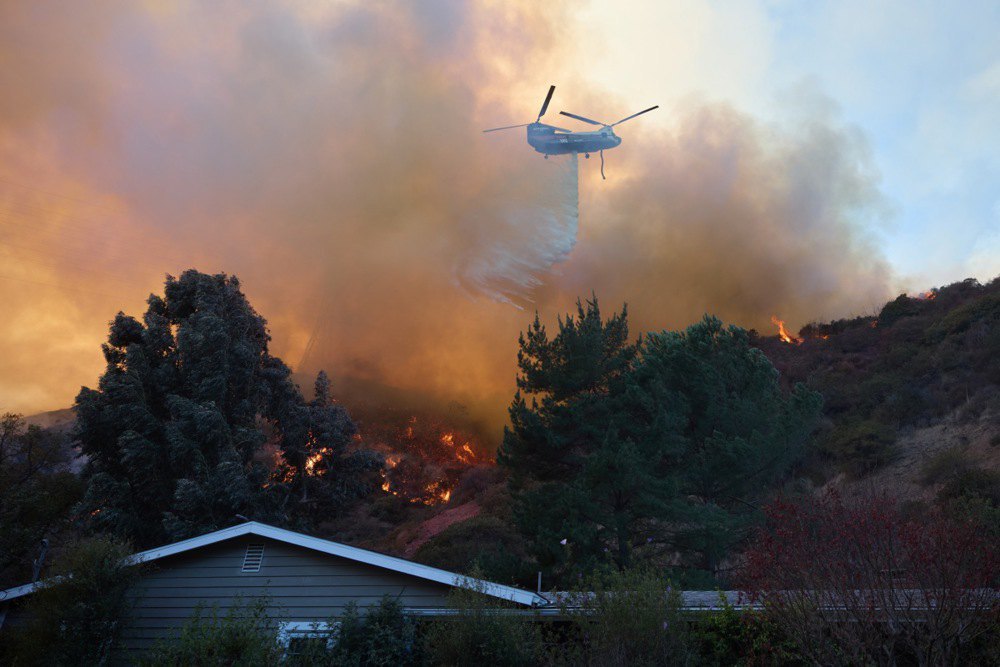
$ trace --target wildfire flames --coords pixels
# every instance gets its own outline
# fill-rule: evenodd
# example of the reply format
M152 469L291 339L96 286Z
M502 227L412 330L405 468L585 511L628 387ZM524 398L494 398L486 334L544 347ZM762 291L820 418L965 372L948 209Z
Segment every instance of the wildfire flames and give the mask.
M318 451L307 458L304 466L306 474L310 476L321 476L325 473L325 469L316 470L316 464L320 462L325 456L331 454L329 448L323 448Z
M776 315L772 315L771 318L772 323L778 327L778 335L783 342L790 344L801 344L804 340L801 338L791 336L786 330L784 321L779 319Z
M921 300L934 300L938 293L932 290L931 290L918 294L915 298Z
M381 451L385 458L380 487L383 492L416 505L439 505L449 502L459 478L464 471L473 466L492 463L491 460L479 453L471 436L456 429L443 426L438 418L409 416L403 424L397 415L381 413L362 425L361 446Z

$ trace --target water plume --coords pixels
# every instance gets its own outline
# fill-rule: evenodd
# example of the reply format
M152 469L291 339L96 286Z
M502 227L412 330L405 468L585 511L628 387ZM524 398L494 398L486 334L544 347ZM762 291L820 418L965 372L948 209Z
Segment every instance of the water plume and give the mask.
M509 303L520 308L524 303L532 301L532 291L542 283L554 266L566 260L576 244L579 225L579 196L578 155L572 154L564 156L554 156L545 161L544 177L538 181L539 196L525 199L522 192L509 192L511 206L497 221L506 228L499 239L487 240L470 248L467 255L456 265L456 281L473 294L481 294L499 302ZM470 224L479 226L483 221L474 215Z

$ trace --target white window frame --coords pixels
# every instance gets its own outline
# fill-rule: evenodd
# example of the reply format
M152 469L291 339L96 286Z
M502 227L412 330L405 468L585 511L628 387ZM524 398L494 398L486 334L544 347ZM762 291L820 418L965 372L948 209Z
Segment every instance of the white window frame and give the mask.
M286 655L292 639L305 638L327 638L327 650L332 649L336 644L342 622L337 621L332 623L325 621L315 620L317 621L284 621L279 624L278 635L278 641Z

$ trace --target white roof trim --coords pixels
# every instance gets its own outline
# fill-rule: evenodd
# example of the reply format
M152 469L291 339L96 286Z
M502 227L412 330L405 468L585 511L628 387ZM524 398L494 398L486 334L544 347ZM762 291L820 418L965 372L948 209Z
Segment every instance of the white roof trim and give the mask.
M255 535L405 574L448 585L479 590L491 596L530 606L544 606L550 603L541 595L513 587L476 579L410 561L307 535L257 522L252 521L193 538L134 554L126 559L127 564L137 564L149 562L245 535ZM0 591L0 604L34 592L44 581Z

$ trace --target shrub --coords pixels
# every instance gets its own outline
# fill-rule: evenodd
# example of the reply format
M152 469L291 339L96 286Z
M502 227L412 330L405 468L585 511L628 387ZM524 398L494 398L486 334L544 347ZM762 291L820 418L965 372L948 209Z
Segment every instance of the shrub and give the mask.
M838 425L826 438L825 449L837 461L845 472L857 478L884 466L896 457L895 439L897 434L892 427L874 420L864 420Z
M707 613L696 621L693 627L693 641L697 651L696 664L714 667L729 667L735 665L760 666L793 666L809 664L797 653L794 645L766 615L753 611L739 611L720 593L721 609Z
M137 567L128 567L124 562L132 547L126 542L104 538L88 538L68 547L63 557L54 563L53 574L29 599L25 611L29 622L13 639L13 662L20 664L98 664L107 660L119 634L122 618L129 608L128 591L138 575Z
M455 587L449 594L449 604L456 614L452 617L437 619L429 625L426 637L426 650L431 663L459 667L476 667L489 664L499 667L536 664L541 658L541 634L534 617L517 614L520 610L485 593L485 585L468 580L465 587Z
M283 651L278 642L276 625L268 616L266 599L255 599L245 604L237 603L221 617L217 606L213 606L206 615L205 610L199 606L192 618L184 625L179 637L159 642L141 664L151 667L180 667L194 664L200 667L219 666L268 666L281 664Z
M586 590L571 594L563 610L573 621L576 647L567 647L563 652L572 664L612 666L683 664L690 657L687 621L680 616L681 596L657 570L643 568L611 573L593 578Z
M414 556L415 560L448 570L458 572L468 571L471 566L477 568L483 577L491 581L512 584L531 579L532 571L525 539L510 524L495 516L478 516L449 527L420 547Z
M887 496L871 496L849 504L833 493L795 505L781 500L767 508L768 527L760 531L747 553L741 581L751 600L762 603L766 614L796 645L801 654L817 664L866 664L889 665L910 661L920 664L970 664L970 647L995 641L1000 627L1000 600L994 588L1000 575L1000 562L985 527L972 520L956 520L935 512L909 520Z
M329 665L333 667L405 667L421 664L420 646L416 639L416 630L414 622L404 614L403 605L397 600L385 595L377 607L370 608L365 616L360 615L356 606L352 602L340 620L339 630L336 634L336 643L329 652L322 644L312 644L292 663L302 665Z

